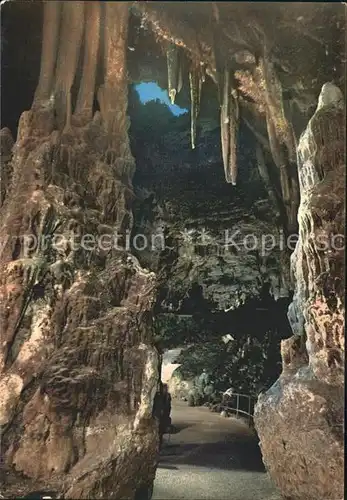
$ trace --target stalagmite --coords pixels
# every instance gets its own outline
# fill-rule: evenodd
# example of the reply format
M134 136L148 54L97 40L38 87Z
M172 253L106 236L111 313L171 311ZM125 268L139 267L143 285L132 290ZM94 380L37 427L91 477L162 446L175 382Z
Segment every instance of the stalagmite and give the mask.
M199 114L201 97L202 80L201 77L200 68L193 68L189 73L190 90L191 104L191 144L193 150L196 146L196 135L197 119Z
M63 2L62 23L60 37L55 83L55 93L58 100L58 109L66 123L64 124L70 124L71 118L71 103L69 103L70 96L69 96L75 75L81 46L84 24L84 11L85 3L81 1L71 2Z
M35 93L34 102L44 101L49 99L51 97L56 60L59 35L60 19L62 3L57 1L58 2L44 2L43 38L41 60L41 64L39 82Z
M178 48L175 44L171 44L167 50L167 58L168 80L168 92L172 105L175 102L176 94L180 91L178 90L179 86L180 68L179 53Z
M95 1L86 3L86 20L85 35L84 54L83 69L77 101L75 110L75 114L83 114L86 119L90 119L92 115L94 96L96 72L100 38L100 3Z
M239 124L239 107L236 89L232 89L229 69L224 71L223 96L221 111L221 131L222 153L226 181L235 186L237 179L237 139Z

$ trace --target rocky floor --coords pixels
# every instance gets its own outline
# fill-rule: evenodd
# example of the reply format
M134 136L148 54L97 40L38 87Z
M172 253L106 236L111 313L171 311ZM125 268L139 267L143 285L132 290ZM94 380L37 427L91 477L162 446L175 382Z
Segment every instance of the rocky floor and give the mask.
M176 433L164 436L164 444L154 486L153 500L191 500L210 499L223 500L280 500L281 497L272 484L263 466L257 440L253 432L244 421L231 418L223 418L218 414L210 412L207 408L189 408L186 403L174 400L172 410L172 422L176 429ZM29 484L23 479L23 485L16 476L16 487L11 486L11 475L7 476L6 498L16 496L20 497L29 491L40 489L47 492L44 484Z
M256 438L253 433L243 421L230 418L226 419L217 414L211 412L206 408L189 408L185 402L173 401L172 420L177 432L171 436L166 435L154 488L153 500L184 499L274 500L280 500L281 496L271 483L262 463L261 457Z

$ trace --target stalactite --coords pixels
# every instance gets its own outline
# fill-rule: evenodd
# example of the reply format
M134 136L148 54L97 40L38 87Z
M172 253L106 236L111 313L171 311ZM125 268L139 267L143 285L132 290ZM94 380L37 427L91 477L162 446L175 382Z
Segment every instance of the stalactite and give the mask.
M204 61L213 77L215 73L215 68L212 54L209 47L204 46L203 53L201 49L201 44L197 35L197 31L188 23L177 24L174 16L170 16L165 9L160 9L160 15L158 15L157 6L154 2L135 2L134 6L136 10L142 14L144 20L150 27L157 37L175 45L183 49L188 53L190 57L200 61Z
M104 32L105 36L105 48L104 52L105 60L105 82L107 86L114 87L118 85L123 85L127 81L125 44L127 39L128 29L128 4L125 2L109 3L108 1L105 5L105 28Z
M170 44L167 50L167 58L168 80L168 93L172 104L174 104L176 95L179 91L178 89L179 85L180 63L179 56L179 51L178 47L174 44Z
M72 2L66 1L63 3L62 23L59 41L58 59L56 72L55 85L55 93L58 99L58 111L66 122L70 123L71 115L67 117L68 108L69 93L73 83L76 71L82 39L84 24L84 11L85 3L81 1Z
M286 210L287 220L287 229L294 232L297 228L297 212L299 204L299 192L297 174L296 169L291 167L296 164L296 148L294 132L285 115L283 103L282 90L281 83L276 72L267 47L267 43L264 43L263 56L259 61L259 71L264 92L264 104L266 111L266 120L270 146L273 159L279 170L279 174L283 201Z
M296 151L294 134L285 115L283 104L282 91L282 86L269 55L269 54L265 43L264 50L264 54L259 61L259 67L262 77L264 85L266 103L268 111L275 126L277 136L280 142L285 144L288 151L288 157L291 162L296 161Z
M235 186L237 179L237 140L239 124L239 107L238 98L236 90L232 88L230 71L225 69L223 83L223 97L221 111L221 131L222 153L226 181Z
M237 180L237 175L238 171L237 162L237 143L239 124L239 117L240 119L238 97L236 89L233 89L231 94L229 114L229 135L230 139L229 168L231 182L235 187Z
M293 222L293 229L296 230L298 225L297 218L298 209L300 202L300 189L299 184L298 173L296 165L292 165L293 169L292 167L293 172L290 178L291 184L291 215L290 220L294 221Z
M256 157L259 174L264 183L265 186L268 191L270 198L277 210L277 215L279 216L283 213L283 209L280 204L280 201L273 188L264 156L263 146L258 142L260 141L256 141Z
M98 92L98 98L105 128L109 135L109 144L113 149L117 150L124 133L126 133L126 122L125 124L127 101L127 82L126 59L126 45L128 29L128 20L129 10L127 2L105 2L104 6L105 10L104 45L104 66L105 76L104 83L100 88Z
M283 200L286 206L290 201L290 195L289 180L287 170L287 164L285 154L276 134L276 129L273 121L269 113L267 113L266 120L270 146L273 159L280 172L280 180Z
M223 162L226 180L230 184L230 179L228 167L229 163L229 148L230 144L229 131L229 89L230 85L229 78L230 80L230 75L228 70L226 70L224 76L224 84L223 93L221 97L221 103L222 101L221 110L221 132L222 154Z
M273 159L275 164L279 169L286 164L286 158L284 154L283 148L279 140L276 132L276 128L271 116L268 110L266 112L266 122L269 141L271 151Z
M296 215L298 207L298 190L296 186L297 182L295 178L290 174L290 163L294 163L296 159L295 137L293 131L288 122L285 116L283 105L282 92L281 84L269 55L266 42L265 44L263 57L259 60L259 68L263 84L265 103L267 128L272 156L275 163L279 170L279 174L283 201L286 210L288 230L295 230L297 224L296 219Z
M268 151L270 151L270 148L268 138L260 132L256 128L253 123L251 123L243 114L243 121L251 131L257 140L262 146L262 147ZM243 110L244 112L244 107Z
M105 88L103 84L98 90L97 93L97 98L99 105L101 115L104 119L104 121L106 120L107 110L106 111L105 98Z
M219 7L216 2L212 2L212 9L213 17L217 24L219 24L220 20L220 14Z
M275 125L271 117L269 112L267 112L266 118L268 134L271 152L275 165L278 167L280 184L281 185L282 199L285 207L287 218L287 229L290 231L295 231L297 224L297 211L299 202L298 197L298 190L295 184L295 179L292 179L290 175L289 168L288 159L286 155L286 151L283 144L280 143L276 133Z
M71 91L70 89L67 93L67 97L66 116L65 131L67 131L71 129L71 125L72 107L72 98Z
M202 80L201 76L201 72L200 68L192 68L189 74L190 89L191 105L191 145L194 150L196 146L196 141L197 119L199 114L201 97Z
M183 83L183 66L182 57L180 57L179 60L179 69L178 82L177 93L180 93L181 89L182 91Z
M212 2L211 5L212 8L211 13L211 18L213 21L211 26L212 38L212 58L214 63L213 65L215 68L215 82L217 86L218 98L221 107L222 106L223 98L223 92L224 70L224 58L221 51L220 32L221 27L220 24L220 14L219 7L216 2Z
M41 59L41 64L39 82L35 94L34 103L47 100L51 97L56 60L59 35L60 19L62 7L62 3L57 1L58 2L44 2L43 37Z
M92 115L94 96L96 72L100 38L100 3L95 1L86 2L86 10L85 14L86 18L85 34L84 57L82 74L75 112L77 114L83 114L86 119L91 119Z

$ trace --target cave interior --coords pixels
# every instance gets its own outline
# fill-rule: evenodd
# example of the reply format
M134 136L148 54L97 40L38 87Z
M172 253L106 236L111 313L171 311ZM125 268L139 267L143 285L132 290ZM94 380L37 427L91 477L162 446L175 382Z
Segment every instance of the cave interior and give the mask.
M130 236L130 248L114 254L65 254L68 272L59 278L18 271L3 271L10 262L19 260L20 248L5 249L1 271L6 288L13 278L14 288L27 279L32 290L6 296L15 320L7 319L3 373L12 378L12 367L21 374L19 403L10 403L4 419L7 460L30 477L47 477L46 465L31 463L26 441L15 436L13 425L32 437L41 413L45 413L50 452L59 448L59 428L73 441L72 451L48 466L54 471L79 478L63 487L68 499L109 492L131 496L134 492L129 482L115 486L109 476L114 452L107 458L110 469L97 469L102 481L85 479L85 471L93 468L84 458L89 446L76 444L73 429L102 424L103 413L119 411L120 418L148 422L149 405L142 388L152 394L155 382L147 380L145 366L156 363L151 347L155 343L160 352L182 346L180 376L194 379L206 366L213 375L219 393L230 387L256 398L266 391L275 396L263 411L264 421L281 385L299 370L298 378L312 369L317 380L309 389L323 395L338 424L341 406L332 402L340 394L344 346L339 336L344 299L342 252L322 258L307 235L314 226L327 233L334 213L333 233L343 227L344 207L338 174L344 154L341 127L341 103L331 111L331 127L318 115L323 84L345 90L345 13L343 4L268 3L188 2L147 2L119 3L119 17L108 1L99 11L98 2L90 2L85 19L107 42L102 45L76 28L85 4L80 1L70 24L77 23L57 52L55 108L51 118L47 91L49 79L42 69L56 56L48 57L43 40L49 36L43 20L54 19L54 7L45 9L43 1L5 3L1 13L1 128L8 127L16 143L9 162L13 183L0 194L6 230L13 214L13 231L20 231L18 199L23 201L31 184L33 191L59 185L69 194L63 199L59 189L47 198L54 208L42 218L31 196L31 231L52 230L46 220L58 213L88 228L113 227ZM23 358L19 355L46 300L52 308L54 339L47 344L52 363L22 369ZM52 159L61 146L56 172L39 174L30 155L39 146L40 133L52 143ZM78 356L78 366L101 369L96 377L83 373L79 397L69 388L70 378L53 372L60 363L68 370L75 370L74 357ZM224 245L227 231L234 231L241 237L274 237L272 248L240 247L234 242ZM303 166L312 152L309 147L300 155L300 145L307 131L320 138L317 174ZM313 309L321 307L336 329L319 339L314 332L324 330ZM133 241L139 233L149 242L153 234L164 236L164 247L138 248ZM291 499L331 498L322 482L319 497L310 487ZM129 464L129 478L139 466L138 477L147 477L148 469L138 461ZM263 430L265 458L270 465L274 455ZM34 118L38 108L48 113L36 122L21 114L28 109ZM69 2L62 2L65 16L60 28L67 34ZM291 482L285 475L276 484L288 495ZM93 340L80 348L81 329L87 329ZM150 82L152 90L145 102L139 87ZM91 159L84 160L83 141L91 143ZM318 183L322 192L307 202L308 193ZM153 438L147 440L145 453L153 457ZM68 291L81 286L82 302ZM83 398L92 388L97 396L92 402ZM70 419L73 412L83 415L82 423ZM69 64L65 69L61 61L70 49ZM53 130L62 135L59 143L50 138ZM310 315L296 311L310 306ZM89 107L79 114L85 99ZM135 431L143 439L141 424ZM330 394L324 383L334 387ZM79 126L84 132L73 135ZM323 207L318 200L328 199Z

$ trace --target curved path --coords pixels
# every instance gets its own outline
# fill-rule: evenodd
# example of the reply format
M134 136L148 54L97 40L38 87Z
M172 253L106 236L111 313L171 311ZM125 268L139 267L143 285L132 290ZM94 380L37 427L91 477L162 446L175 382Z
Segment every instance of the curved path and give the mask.
M189 408L185 402L173 401L172 410L172 422L178 432L169 436L165 435L163 448L154 486L153 500L181 499L194 500L204 499L209 500L280 500L281 497L272 484L263 466L257 440L253 433L243 421L230 418L224 418L217 414L211 412L206 408Z

